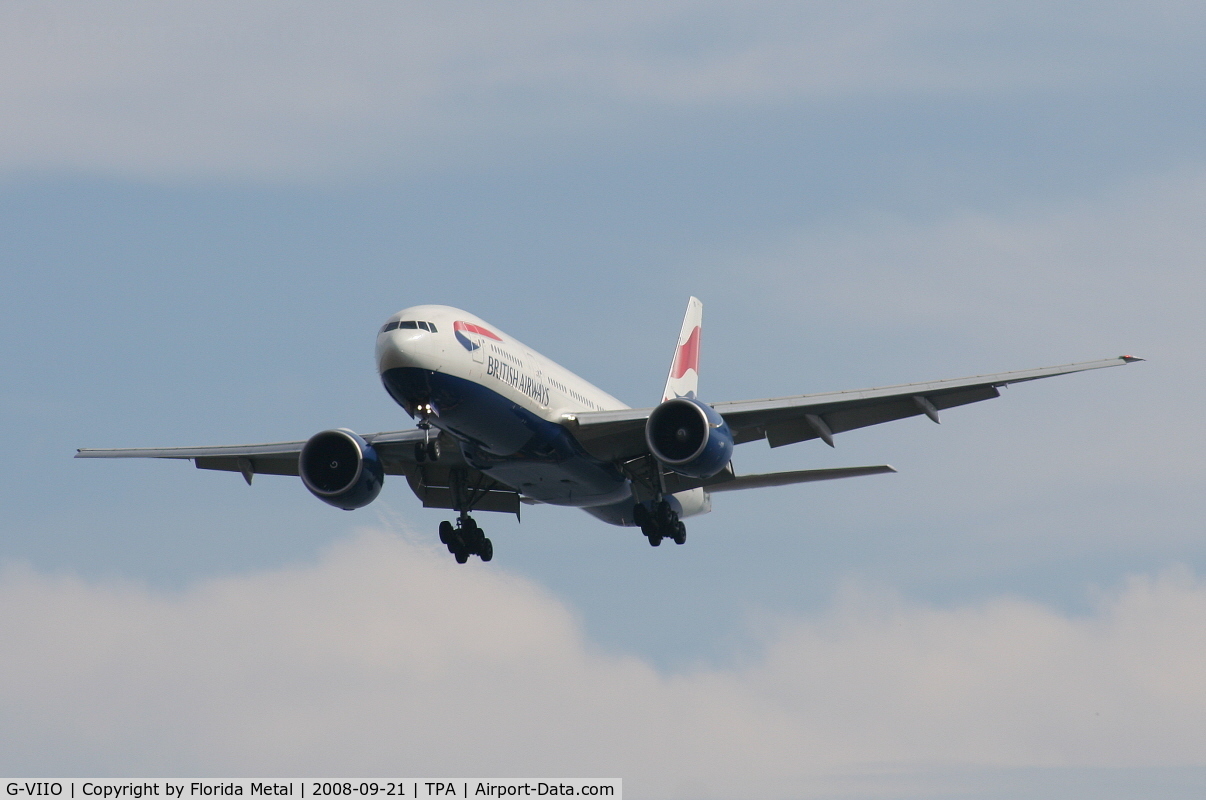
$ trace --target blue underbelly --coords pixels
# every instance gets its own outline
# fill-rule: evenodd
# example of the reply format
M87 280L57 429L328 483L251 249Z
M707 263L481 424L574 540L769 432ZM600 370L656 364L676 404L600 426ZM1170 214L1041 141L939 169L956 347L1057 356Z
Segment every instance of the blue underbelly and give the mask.
M563 426L544 420L500 394L474 382L441 373L415 368L394 368L381 375L389 395L408 409L430 401L439 412L431 422L457 440L467 462L483 473L533 499L552 504L585 507L621 503L632 497L629 482L615 466L588 456Z

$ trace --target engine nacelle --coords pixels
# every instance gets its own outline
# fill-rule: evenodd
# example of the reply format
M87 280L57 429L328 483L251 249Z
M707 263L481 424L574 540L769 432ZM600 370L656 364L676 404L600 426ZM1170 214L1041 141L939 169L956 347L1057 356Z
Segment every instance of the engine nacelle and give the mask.
M734 445L731 432L721 415L708 405L692 398L681 397L665 401L652 411L647 421L645 435L648 448L658 460L677 473L696 478L707 478L719 473L731 460Z
M382 489L384 473L381 461L376 451L362 438L351 430L342 428L324 431L312 436L303 447L299 459L299 474L307 489L324 502L345 510L352 510L366 506L376 498Z

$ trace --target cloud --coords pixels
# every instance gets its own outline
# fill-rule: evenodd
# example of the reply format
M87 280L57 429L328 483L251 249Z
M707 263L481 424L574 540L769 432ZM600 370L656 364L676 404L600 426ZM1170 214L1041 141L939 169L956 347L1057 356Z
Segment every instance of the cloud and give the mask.
M1206 293L1206 274L1200 269L1206 250L1200 231L1206 217L1206 168L1192 161L1179 164L1174 172L1121 180L1089 197L1050 198L1014 209L985 211L964 206L934 219L913 220L900 215L858 216L839 225L791 232L761 250L736 255L745 262L725 269L757 269L769 281L795 288L783 298L788 313L795 299L807 292L835 316L883 329L940 324L1014 347L1019 335L1047 339L1055 332L1099 342L1103 332L1125 331L1149 338L1154 333L1197 334L1192 312Z
M621 776L631 797L898 795L921 773L941 785L966 784L970 770L1042 766L1072 768L1203 765L1206 697L1199 670L1206 656L1206 584L1184 571L1131 579L1118 591L1101 593L1091 614L1075 618L1023 600L1001 598L972 606L939 609L888 594L848 587L824 613L805 618L762 620L763 649L737 664L665 673L634 657L603 651L589 641L571 610L546 591L495 566L458 567L443 554L394 534L368 531L335 546L315 564L203 582L178 595L9 567L0 582L0 738L7 742L0 764L7 772L41 775L351 776Z
M1086 19L1080 4L1019 6L886 0L811 5L764 0L744 3L666 2L627 6L544 2L502 6L452 2L435 5L372 2L335 6L313 3L114 3L101 7L67 3L10 3L0 9L0 93L7 115L0 137L0 173L33 170L111 174L160 180L184 178L290 179L374 174L383 169L424 169L527 141L551 142L568 133L629 131L648 115L689 109L777 107L801 100L1034 89L1151 84L1151 75L1192 65L1204 14L1192 4L1124 5Z

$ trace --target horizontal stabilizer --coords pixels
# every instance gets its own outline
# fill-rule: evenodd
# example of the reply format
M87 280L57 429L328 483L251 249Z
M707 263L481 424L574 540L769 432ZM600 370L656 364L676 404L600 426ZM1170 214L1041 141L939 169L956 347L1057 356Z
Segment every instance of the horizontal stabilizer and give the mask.
M708 492L731 491L754 488L780 486L800 483L896 472L894 468L888 465L824 469L803 470L741 476L705 487Z

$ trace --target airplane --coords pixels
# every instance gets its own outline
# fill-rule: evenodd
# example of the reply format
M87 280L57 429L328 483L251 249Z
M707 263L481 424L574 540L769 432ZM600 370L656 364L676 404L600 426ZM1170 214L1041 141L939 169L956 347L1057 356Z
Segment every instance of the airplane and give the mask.
M414 429L363 435L343 427L322 431L303 441L231 446L77 450L76 458L163 458L192 460L197 468L240 472L250 486L254 474L298 475L307 489L322 501L346 511L365 507L380 494L385 474L403 476L424 507L456 510L458 519L439 523L439 539L462 565L473 555L490 562L494 545L470 514L479 510L519 514L523 503L577 507L612 525L639 527L651 546L687 540L683 518L709 512L713 493L896 472L889 464L738 475L730 464L735 445L764 440L773 448L818 438L832 448L837 433L922 414L937 424L942 410L998 397L1000 386L1144 360L1128 356L1035 369L858 390L709 404L698 398L702 302L690 297L660 404L634 409L467 311L441 305L419 305L394 313L378 331L375 354L379 375L387 392L418 424Z

